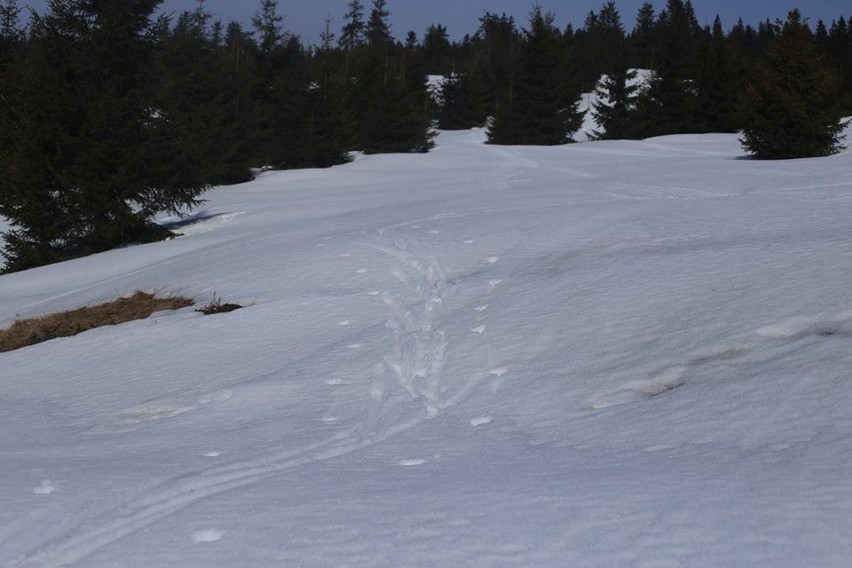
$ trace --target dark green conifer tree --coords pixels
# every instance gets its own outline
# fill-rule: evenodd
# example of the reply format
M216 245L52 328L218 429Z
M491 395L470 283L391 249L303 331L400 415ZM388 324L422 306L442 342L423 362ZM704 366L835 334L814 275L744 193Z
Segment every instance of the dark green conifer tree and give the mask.
M358 54L357 75L350 102L352 113L356 118L356 144L358 149L366 153L405 152L426 152L433 146L432 109L427 87L425 72L402 46L398 46L392 37L388 20L390 14L385 0L374 0L365 31L368 45Z
M597 123L601 126L601 130L592 132L593 139L628 139L636 137L636 110L640 87L636 80L637 75L635 70L630 70L623 64L604 77L596 89L597 101L593 104L591 109Z
M202 0L194 10L181 13L172 29L165 28L156 55L155 92L158 110L179 130L187 148L194 155L186 157L196 162L205 172L205 179L214 184L238 183L251 179L249 135L254 129L250 121L251 115L244 91L251 80L248 57L242 55L236 66L231 66L227 59L237 37L236 28L229 27L228 36L223 37L219 26L210 24L211 16Z
M696 77L698 73L696 65L697 60L699 27L690 1L668 0L665 10L660 13L655 31L655 47L653 75L647 88L642 91L638 104L637 126L641 137L696 132L697 92Z
M453 74L444 79L441 88L438 116L438 125L441 130L460 130L483 126L487 119L486 107L487 97L483 80L473 75L473 71L459 74Z
M1 155L0 213L10 220L13 228L5 234L6 246L3 253L8 271L19 270L131 243L160 239L170 234L152 222L152 215L162 211L175 212L194 205L207 186L198 165L188 158L179 133L154 105L151 59L157 35L152 17L160 2L155 0L51 0L47 15L34 17L27 51L25 80L19 82L19 96L9 103L14 107L10 142L13 151Z
M517 81L510 89L510 95L505 104L498 110L488 128L488 142L494 144L515 144L558 145L572 141L572 135L581 127L583 115L579 110L579 88L566 83L561 46L561 32L555 27L553 14L543 12L540 7L535 7L530 14L529 29L525 31Z
M721 20L717 15L709 35L704 38L700 45L695 66L697 71L694 82L697 96L693 130L699 132L738 132L742 95L746 88L745 81L746 75L744 66L733 50L723 31Z
M783 159L825 156L837 153L843 148L841 144L843 127L840 110L835 102L837 76L821 61L816 52L813 35L798 10L792 10L769 48L765 64L758 72L748 92L747 106L741 140L744 148L755 157L761 159Z
M591 133L594 139L625 139L633 136L635 115L639 86L636 82L636 71L628 69L625 34L619 13L613 1L608 1L599 14L597 34L604 40L608 54L601 69L604 75L596 87L597 102L593 104L591 111L602 130Z

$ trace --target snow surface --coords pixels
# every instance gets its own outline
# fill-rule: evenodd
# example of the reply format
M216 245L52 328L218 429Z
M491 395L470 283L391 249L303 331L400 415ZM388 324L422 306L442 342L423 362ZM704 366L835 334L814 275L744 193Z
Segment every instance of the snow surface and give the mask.
M264 173L256 182L212 191L208 203L178 226L184 237L0 277L0 328L21 317L81 306L142 290L243 303L247 309L205 317L189 308L0 355L0 566L6 568L293 567L800 567L849 567L852 555L852 152L824 159L766 162L745 159L735 135L702 135L585 143L552 148L487 146L482 131L439 134L436 150L426 155L368 156L334 169Z

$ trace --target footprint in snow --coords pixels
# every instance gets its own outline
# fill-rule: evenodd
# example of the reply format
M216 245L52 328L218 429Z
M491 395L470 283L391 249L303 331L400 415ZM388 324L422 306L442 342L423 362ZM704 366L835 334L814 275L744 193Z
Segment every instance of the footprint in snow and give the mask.
M36 495L47 495L51 494L56 490L56 486L49 480L43 480L40 486L33 488L33 493Z
M492 422L492 416L484 416L480 417L474 418L470 420L470 424L472 427L476 427L488 424Z
M398 465L404 467L411 467L423 465L428 461L424 459L404 459L397 462Z
M194 544L216 542L222 539L224 535L223 531L213 528L200 530L195 532L192 537Z

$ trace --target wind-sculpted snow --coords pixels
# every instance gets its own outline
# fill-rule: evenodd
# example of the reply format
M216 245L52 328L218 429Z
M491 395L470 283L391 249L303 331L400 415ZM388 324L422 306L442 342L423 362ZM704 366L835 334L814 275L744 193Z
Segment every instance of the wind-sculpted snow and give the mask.
M852 159L848 153L824 159L769 163L743 159L735 135L704 135L533 148L486 146L481 132L442 133L428 155L369 156L333 169L266 173L252 183L217 190L189 219L168 219L183 237L0 277L0 323L143 291L194 296L201 306L215 294L246 309L207 317L190 308L0 354L0 566L12 568L354 566L703 566L846 567L852 551L846 528L852 520L852 382L852 298L848 285L852 271Z

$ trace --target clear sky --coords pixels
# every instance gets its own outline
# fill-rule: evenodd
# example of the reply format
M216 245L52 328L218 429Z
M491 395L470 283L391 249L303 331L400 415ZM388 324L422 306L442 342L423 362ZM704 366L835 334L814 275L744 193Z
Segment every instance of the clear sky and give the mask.
M452 38L457 39L477 29L479 17L487 11L512 14L521 26L525 25L529 11L536 2L532 0L388 0L393 35L402 40L410 29L421 35L429 24L438 23L446 25ZM716 14L720 15L726 29L730 28L741 16L746 23L755 24L764 19L783 19L792 8L798 7L813 25L820 19L828 23L842 15L848 19L852 14L852 4L847 0L692 0L701 25L711 24ZM332 30L339 33L348 0L279 0L279 10L285 17L285 29L299 35L309 43L315 43L327 17L332 17ZM576 27L580 27L589 11L598 11L605 0L538 0L538 4L557 15L557 22L563 28L569 21ZM236 20L249 24L252 15L259 9L260 0L207 0L206 5L216 18L225 21ZM643 0L617 0L616 4L628 30L632 28L637 11ZM196 0L165 0L161 8L166 12L179 12L194 8ZM19 0L19 6L28 5L39 11L44 11L46 0ZM665 0L653 0L657 12L665 6ZM372 0L362 0L368 11Z

